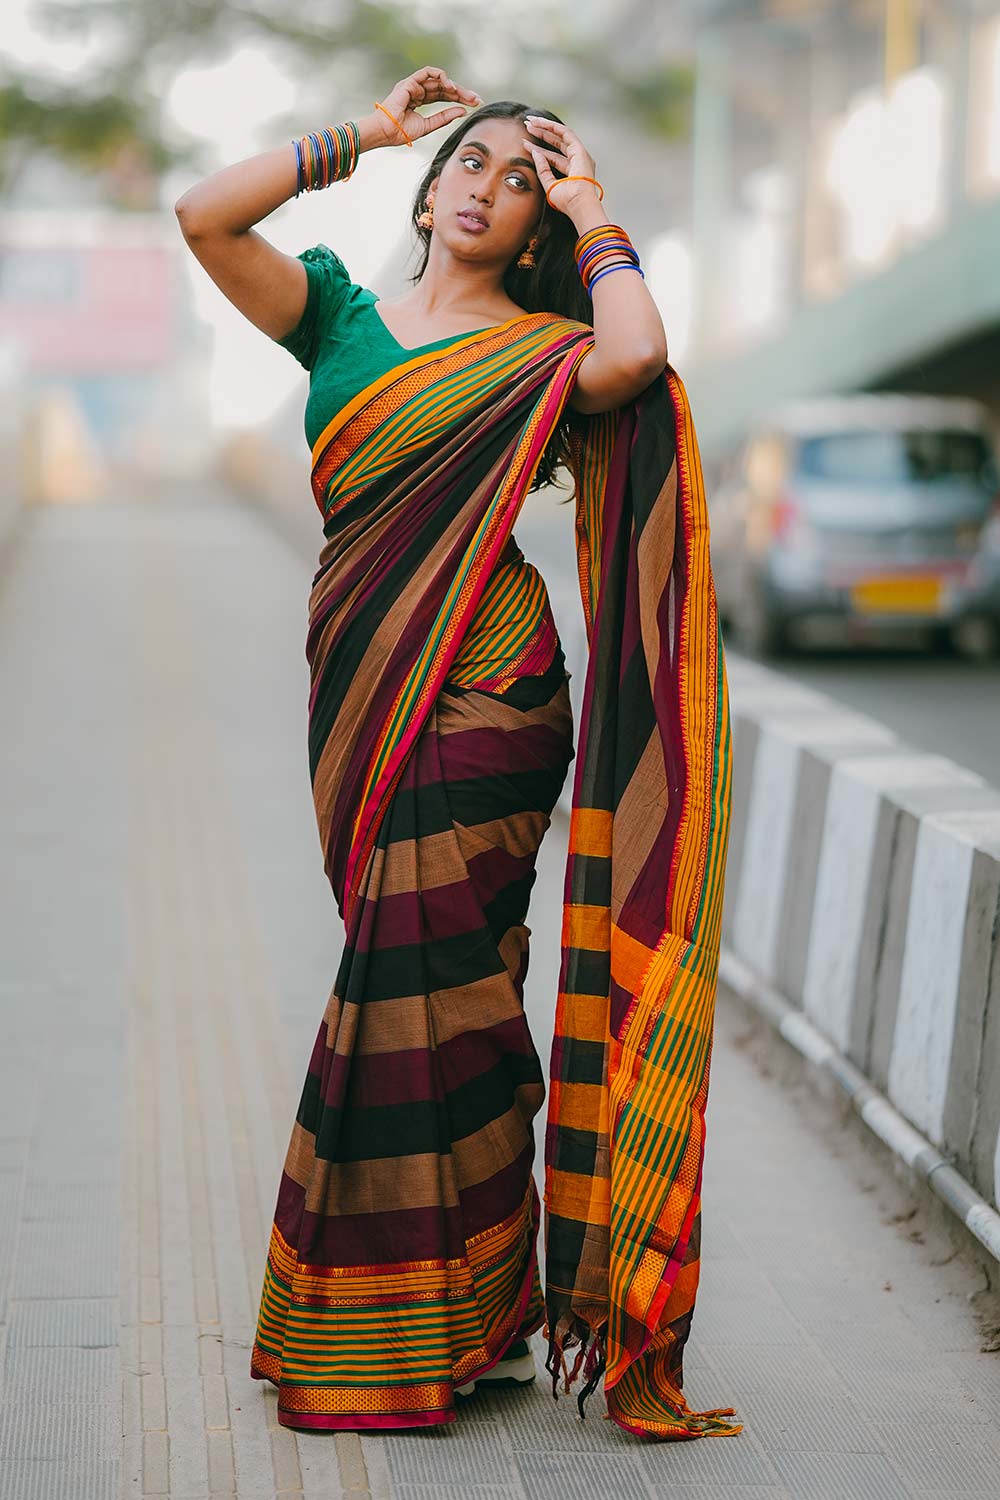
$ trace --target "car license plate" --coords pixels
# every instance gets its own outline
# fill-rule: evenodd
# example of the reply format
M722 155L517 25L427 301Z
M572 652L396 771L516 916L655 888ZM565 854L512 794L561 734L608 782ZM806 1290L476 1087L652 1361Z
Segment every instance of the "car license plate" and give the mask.
M854 608L862 612L904 614L933 614L938 612L942 601L942 579L936 575L899 574L880 577L870 577L854 584L851 590L851 598Z

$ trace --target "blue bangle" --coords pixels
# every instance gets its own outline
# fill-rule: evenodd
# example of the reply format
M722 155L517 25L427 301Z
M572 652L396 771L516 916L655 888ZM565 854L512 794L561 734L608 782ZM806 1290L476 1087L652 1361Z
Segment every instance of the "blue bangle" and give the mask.
M613 271L620 269L635 269L644 279L644 273L639 266L623 262L605 268L594 275L591 279L588 286L588 290L592 297L592 288L602 277Z

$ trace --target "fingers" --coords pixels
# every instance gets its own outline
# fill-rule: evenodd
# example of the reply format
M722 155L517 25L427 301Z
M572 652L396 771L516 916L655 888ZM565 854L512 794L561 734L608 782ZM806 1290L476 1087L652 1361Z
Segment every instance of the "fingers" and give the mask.
M566 126L559 122L552 121L544 117L529 115L524 117L525 123L533 133L545 139L554 139L567 144L571 141L576 142L578 137Z
M525 137L521 137L523 141L533 152L556 163L561 168L568 170L570 163L569 158L562 152L552 147L543 147Z
M592 160L573 131L559 122L551 121L538 116L525 116L525 124L532 134L542 139L543 144L524 138L531 151L535 160L545 159L567 174L573 171L594 171Z
M434 102L446 99L452 99L471 106L484 103L482 97L474 90L458 85L442 68L429 65L418 70L411 76L413 81L420 86L423 93L422 102Z
M483 97L474 90L451 84L455 89L457 94L463 101L473 105L480 105L484 103Z

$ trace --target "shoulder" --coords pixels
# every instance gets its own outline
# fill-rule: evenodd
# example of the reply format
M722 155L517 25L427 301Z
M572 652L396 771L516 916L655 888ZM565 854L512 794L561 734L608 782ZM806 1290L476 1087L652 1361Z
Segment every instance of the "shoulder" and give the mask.
M561 335L576 334L594 338L594 329L593 325L564 313L552 311L547 311L544 316L549 320L546 326L551 326L552 331Z
M334 324L355 287L347 267L341 257L329 246L321 242L299 252L295 258L302 262L306 272L306 298L300 322L289 334L276 341L291 352L307 370L311 370L324 337Z
M346 291L353 283L347 267L341 257L330 247L321 242L300 252L297 257L305 266L309 279L325 289Z
M339 275L348 275L347 268L341 257L329 246L324 242L320 242L299 252L298 258L309 264L323 265Z
M595 335L593 326L583 321L561 314L552 314L548 327L554 340L572 340L571 347L578 349L588 344L593 348ZM588 348L580 358L585 358L591 352Z

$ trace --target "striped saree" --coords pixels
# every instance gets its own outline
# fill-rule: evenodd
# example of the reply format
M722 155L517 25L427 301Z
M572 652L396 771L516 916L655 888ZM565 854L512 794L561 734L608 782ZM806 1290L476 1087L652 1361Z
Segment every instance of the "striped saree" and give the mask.
M326 537L309 599L309 764L325 870L346 928L346 946L316 1039L280 1180L250 1370L278 1387L278 1421L302 1429L415 1427L455 1420L454 1388L486 1372L516 1340L548 1324L551 1369L592 1385L605 1368L610 1415L632 1430L675 1437L738 1430L715 1413L689 1413L680 1394L680 1360L697 1278L697 1213L728 812L729 750L726 695L697 453L681 383L670 369L627 407L574 423L579 578L590 647L582 722L576 749L564 659L543 581L517 548L511 529L594 336L589 325L539 312L405 357L340 410L313 444L312 486ZM530 930L525 923L538 850L573 757L577 757L546 1153L548 1307L540 1286L532 1122L544 1102L544 1076L522 1009Z

